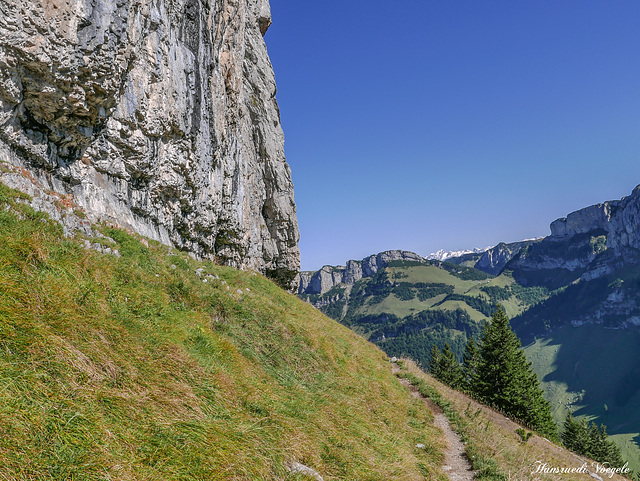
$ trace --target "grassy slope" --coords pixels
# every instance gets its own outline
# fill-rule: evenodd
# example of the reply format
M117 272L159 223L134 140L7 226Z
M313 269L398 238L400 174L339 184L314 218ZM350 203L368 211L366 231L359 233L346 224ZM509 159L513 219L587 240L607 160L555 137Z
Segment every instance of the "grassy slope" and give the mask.
M539 462L558 468L579 468L585 461L591 470L595 472L591 460L580 457L536 435L523 444L515 430L521 426L459 392L451 389L418 369L412 361L403 361L403 370L399 375L410 379L424 395L430 398L443 408L452 425L461 435L466 444L466 451L474 466L478 472L475 479L487 481L503 481L512 480L523 481L594 480L590 475L580 473L560 474L535 472ZM607 479L622 480L622 476L614 475L610 478L607 473L599 473L602 478Z
M430 413L395 381L383 352L258 275L194 261L158 244L147 246L121 231L107 230L118 242L121 258L82 249L78 241L61 238L61 229L27 207L15 203L16 193L0 185L0 464L2 480L54 479L97 480L305 479L287 473L286 462L299 461L316 469L326 480L445 479L437 467L442 459L442 440L430 424ZM204 283L194 272L201 267L214 277ZM425 443L428 449L415 449L415 443Z
M629 460L634 470L640 471L640 414L635 407L640 406L640 392L635 392L640 384L640 365L637 353L640 337L635 330L613 330L590 326L584 326L578 329L568 328L555 330L552 336L527 348L526 353L533 364L542 382L546 398L550 401L555 419L561 425L567 413L567 404L580 397L581 402L571 404L575 415L606 424L613 440L622 448L624 457ZM505 287L514 285L514 280L509 274L479 281L463 280L434 265L387 268L389 279L401 282L412 282L443 283L453 286L455 293L471 296L486 296L481 287ZM361 314L373 314L390 313L401 317L431 308L439 310L463 308L475 323L488 318L462 301L447 301L436 306L446 296L440 295L422 302L416 297L406 302L391 294L380 303L372 305L364 304L357 312ZM505 301L501 301L510 317L520 314L526 306L513 296ZM451 341L460 340L465 334L457 330L449 329L446 334ZM619 405L620 392L633 391L625 400L625 406ZM431 338L417 338L414 343L432 342ZM624 273L631 279L637 279L637 272ZM427 354L421 358L409 354L426 365ZM362 327L355 325L363 335ZM576 371L576 361L579 367Z
M486 294L481 291L481 287L492 286L505 287L513 285L515 281L509 276L500 276L484 280L463 280L453 275L443 268L432 265L400 267L391 267L387 268L389 279L395 280L395 276L399 274L397 281L415 283L421 282L430 283L443 283L454 287L454 293L468 295L474 297L482 297L488 300ZM356 311L356 315L365 315L389 313L402 317L416 313L426 309L447 310L454 310L459 307L467 312L474 321L489 320L486 316L461 301L447 301L435 307L432 306L443 300L445 296L441 295L422 301L416 298L406 301L399 299L395 294L391 294L381 302L373 305L367 303ZM525 306L513 295L511 298L501 303L510 317L522 312Z
M371 285L379 280L367 278L358 282L351 291L347 317L342 318L344 301L339 286L324 295L324 301L337 300L340 309L334 309L332 305L320 307L328 315L340 320L367 339L372 339L391 355L411 357L423 365L428 365L429 353L432 344L437 344L441 349L447 341L461 359L468 335L476 335L480 330L481 323L489 319L485 313L479 311L477 306L470 305L465 299L445 299L446 294L439 294L421 301L418 295L419 288L413 287L414 296L410 299L401 299L397 294L379 295L382 289L370 289ZM489 310L494 302L482 288L511 288L516 283L511 276L504 275L476 280L462 279L443 266L432 264L414 265L391 265L383 270L389 282L415 286L419 283L433 284L443 284L451 287L453 295L482 299ZM526 307L513 290L510 297L499 301L511 317L522 312ZM414 316L425 310L442 314L442 318L422 327L416 327L408 316ZM449 322L458 308L470 317L454 328ZM400 318L399 322L394 319L372 322L366 318L374 318L389 313ZM358 284L362 284L372 294L362 297ZM383 330L385 340L380 340Z
M538 340L525 348L525 352L532 362L552 407L552 412L557 422L562 423L569 409L578 417L583 417L596 423L608 425L608 432L623 451L623 456L634 470L640 472L640 412L636 409L640 402L640 390L637 380L632 376L640 364L638 349L640 342L640 332L632 329L618 330L606 329L600 326L585 325L578 328L567 327L556 330L549 336Z

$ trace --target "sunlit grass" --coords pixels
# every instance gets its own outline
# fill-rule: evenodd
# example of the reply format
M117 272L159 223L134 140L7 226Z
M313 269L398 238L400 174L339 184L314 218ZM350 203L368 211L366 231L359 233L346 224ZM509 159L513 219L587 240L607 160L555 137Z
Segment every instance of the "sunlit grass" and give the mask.
M430 412L391 376L389 364L381 351L259 275L200 262L155 243L144 244L125 232L104 228L103 233L116 241L121 258L83 249L79 241L63 238L61 228L15 200L20 194L0 185L0 460L2 479L146 480L303 479L287 473L286 464L298 460L321 473L325 480L445 479L438 468L442 458L440 433L431 426ZM426 444L429 449L415 449L417 443Z

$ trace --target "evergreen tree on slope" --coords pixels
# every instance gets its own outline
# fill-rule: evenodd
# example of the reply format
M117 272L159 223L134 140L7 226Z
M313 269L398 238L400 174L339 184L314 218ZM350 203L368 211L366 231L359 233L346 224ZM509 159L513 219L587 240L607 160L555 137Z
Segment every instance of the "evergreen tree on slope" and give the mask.
M465 348L465 352L463 358L463 378L462 387L465 392L473 392L473 387L477 380L477 370L480 359L480 351L472 336L469 338Z
M564 422L564 430L561 436L564 445L578 454L585 455L601 463L608 463L609 466L616 468L623 467L625 463L620 448L612 441L607 438L606 426L602 425L598 428L598 426L583 419L579 420L575 420L570 412Z
M436 344L434 344L431 349L430 354L429 367L429 371L433 377L438 377L437 372L439 361L441 354Z
M472 391L482 402L499 409L526 424L539 433L553 440L558 440L557 427L551 415L549 403L545 400L536 375L521 348L521 343L510 327L508 318L500 306L493 316L491 323L486 327L481 340L480 358Z
M446 343L442 352L438 351L437 346L434 345L431 356L430 369L431 374L437 379L451 387L457 389L462 386L463 376L463 371L448 343Z

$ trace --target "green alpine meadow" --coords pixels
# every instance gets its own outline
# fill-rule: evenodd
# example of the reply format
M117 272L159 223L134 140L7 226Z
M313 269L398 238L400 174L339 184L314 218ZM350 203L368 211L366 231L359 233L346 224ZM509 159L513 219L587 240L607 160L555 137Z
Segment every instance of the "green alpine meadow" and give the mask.
M307 479L287 468L296 462L311 467L326 479L402 480L445 479L440 468L444 442L433 424L431 412L394 379L386 356L380 350L258 274L198 261L170 248L106 226L99 227L104 236L93 239L118 251L119 257L84 248L84 238L64 238L61 226L23 203L28 196L0 185L0 477L9 480L158 480L238 480Z
M493 2L217 0L0 0L0 481L640 481L640 167L638 65L640 2Z

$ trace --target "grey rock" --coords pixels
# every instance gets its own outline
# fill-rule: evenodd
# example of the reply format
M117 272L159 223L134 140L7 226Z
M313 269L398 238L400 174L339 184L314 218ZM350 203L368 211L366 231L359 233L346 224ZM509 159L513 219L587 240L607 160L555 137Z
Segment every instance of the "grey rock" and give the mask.
M492 275L499 275L510 260L518 254L522 248L537 241L535 240L506 243L502 242L491 248L486 250L477 261L474 266L477 269Z
M552 284L552 278L560 271L565 272L564 283L576 280L588 281L608 275L627 265L637 263L640 259L638 252L640 245L640 185L634 189L631 195L618 200L610 201L584 208L570 214L566 217L555 220L551 225L551 235L537 244L521 250L506 267L514 271L514 277L527 285L530 272L538 279L554 288L560 286Z
M353 284L359 280L364 276L363 271L363 262L352 260L347 261L345 270L343 274L343 282L346 284Z
M80 234L89 237L101 237L107 239L102 234L93 228L91 222L87 219L86 212L67 195L63 195L47 189L27 172L17 167L0 163L0 182L29 195L30 200L22 200L36 210L46 213L51 219L61 224L65 236L70 237L76 234ZM88 248L99 249L90 242ZM2 148L0 144L0 157L2 154Z
M307 291L311 293L318 293L323 294L328 291L334 286L343 282L344 267L339 267L325 266L310 276L308 281L305 281Z
M611 221L611 215L619 203L619 201L613 201L587 207L571 213L566 217L558 219L551 223L551 239L556 240L570 238L579 234L583 234L598 229L606 229Z
M554 240L558 239L564 240L595 231L601 231L607 237L607 248L611 249L619 255L623 255L624 249L629 248L636 249L640 248L640 186L637 186L630 195L619 200L609 201L582 209L570 214L565 218L558 219L551 224L551 234L550 239Z
M23 168L46 189L70 198L85 211L90 222L107 221L162 242L240 268L257 270L289 282L299 270L298 231L290 170L285 160L274 76L263 37L271 22L268 0L178 0L170 2L145 0L25 0L3 0L0 4L0 160Z
M410 261L423 263L427 261L422 257L412 252L399 250L390 250L365 258L362 262L362 277L372 277L377 271L386 267L390 261Z
M303 474L314 478L318 481L323 481L322 476L316 471L309 467L302 464L298 462L291 462L287 464L287 469L293 474Z
M427 262L424 258L412 252L397 250L392 250L369 256L360 261L350 260L346 263L346 266L325 266L317 271L306 271L300 272L297 281L299 283L298 294L324 294L337 285L342 284L349 286L361 279L365 277L372 277L379 270L385 268L389 262L399 260L418 262L422 263Z

